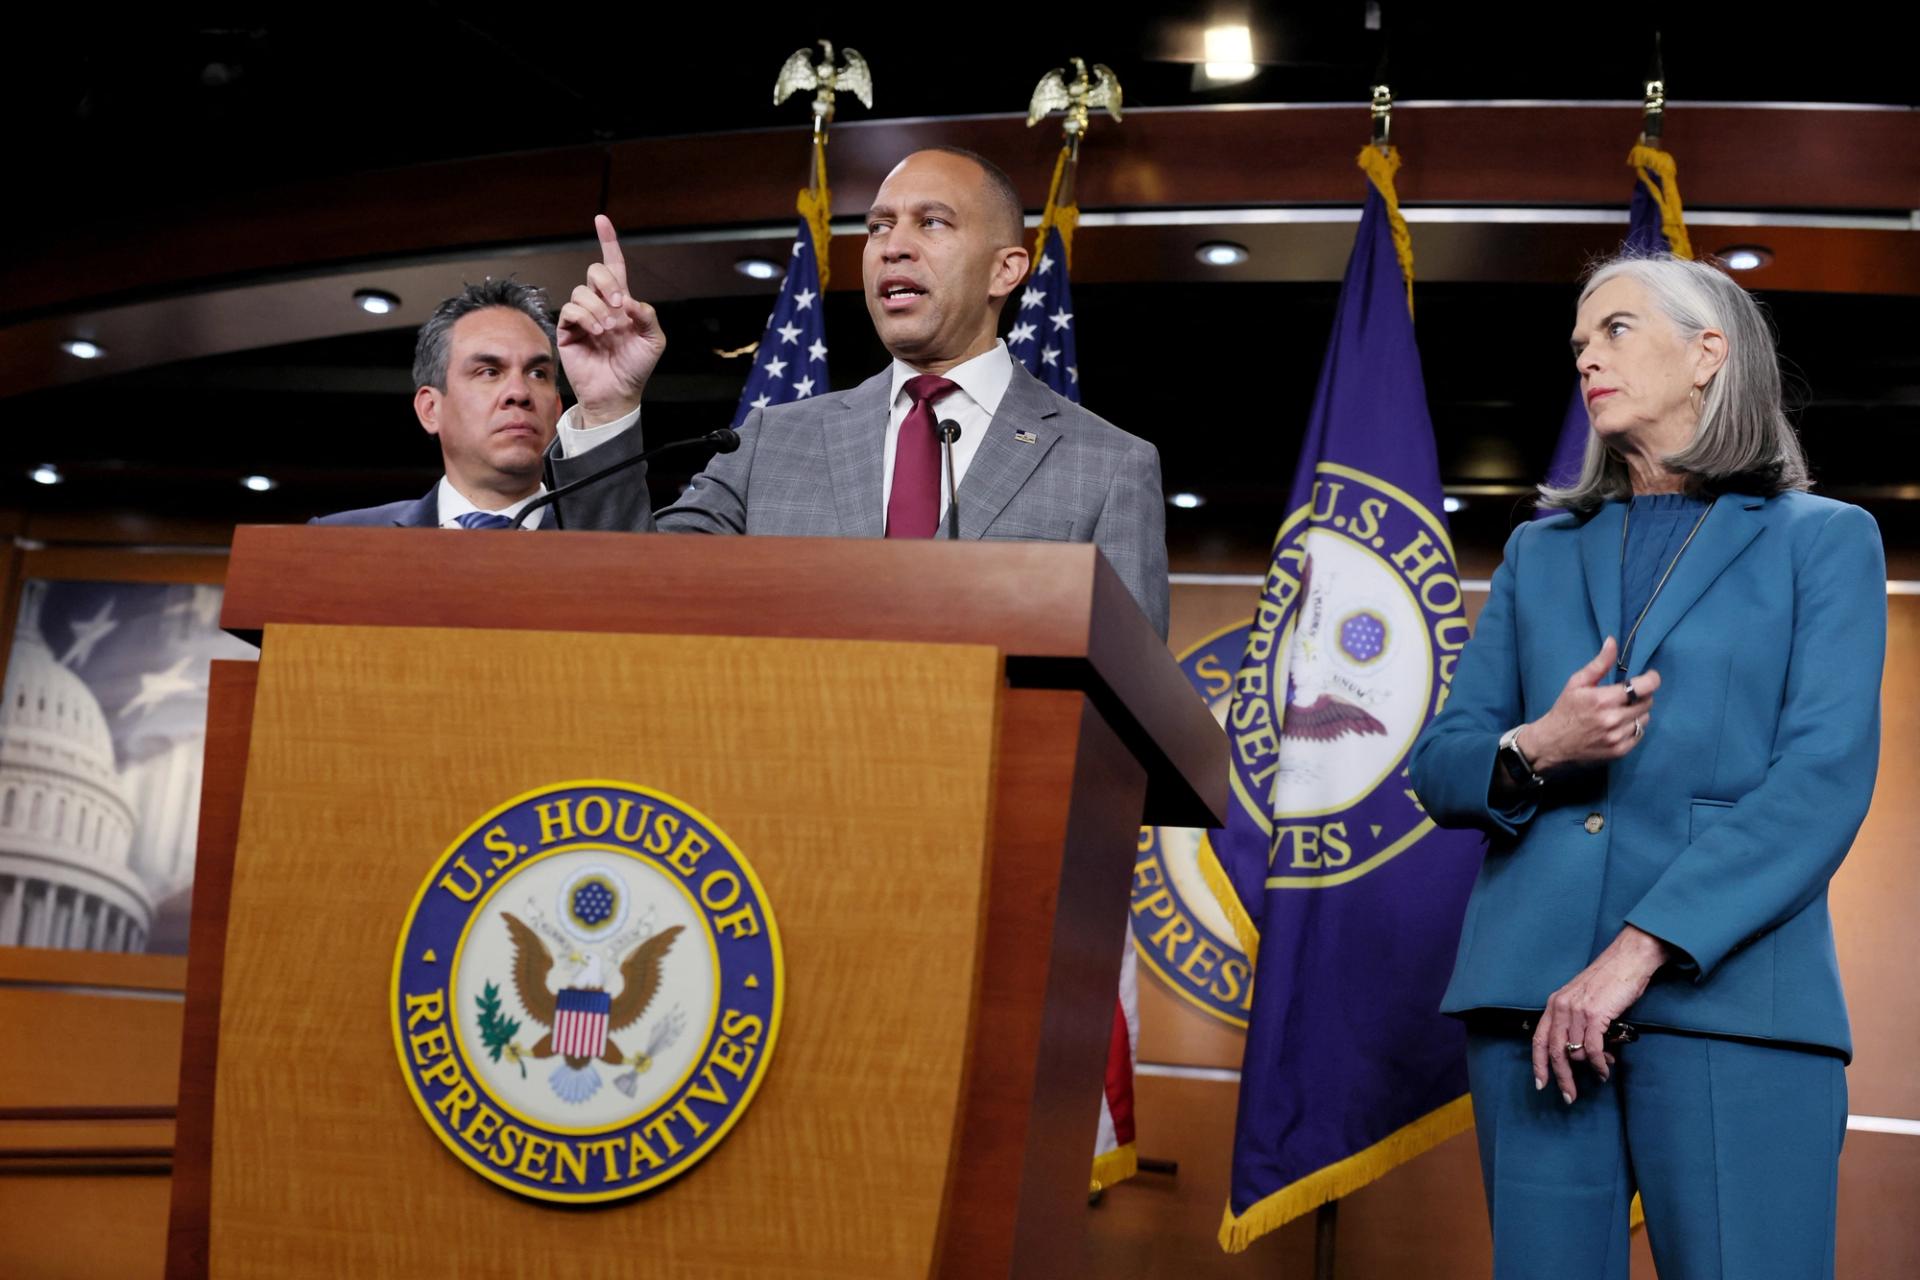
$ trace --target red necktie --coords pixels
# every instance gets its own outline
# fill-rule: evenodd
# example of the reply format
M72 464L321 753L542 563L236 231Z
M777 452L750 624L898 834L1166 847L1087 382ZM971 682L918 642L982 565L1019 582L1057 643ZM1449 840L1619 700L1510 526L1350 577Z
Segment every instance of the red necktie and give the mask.
M932 537L937 529L940 500L939 486L941 471L937 424L932 401L958 388L953 381L934 375L918 375L903 385L913 403L901 426L897 442L893 478L887 506L886 537Z

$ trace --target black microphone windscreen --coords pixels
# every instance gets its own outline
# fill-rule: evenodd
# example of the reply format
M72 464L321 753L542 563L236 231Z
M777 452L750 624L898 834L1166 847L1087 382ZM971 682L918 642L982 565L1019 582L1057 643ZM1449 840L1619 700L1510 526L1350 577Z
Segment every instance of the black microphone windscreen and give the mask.
M949 443L955 442L962 436L962 428L957 422L950 420L941 420L938 424L939 437L942 442Z

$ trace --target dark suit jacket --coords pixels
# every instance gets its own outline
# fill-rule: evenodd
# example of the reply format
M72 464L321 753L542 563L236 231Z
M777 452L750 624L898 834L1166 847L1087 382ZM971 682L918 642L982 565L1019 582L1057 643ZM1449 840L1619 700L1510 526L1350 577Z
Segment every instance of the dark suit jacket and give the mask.
M600 531L632 531L650 519L650 506L643 474L630 473L614 476L555 503L542 527ZM338 512L314 518L310 523L323 525L438 528L437 483L423 498L398 501L372 507ZM549 449L545 464L547 486L552 490L631 456L641 448L641 434L637 425L579 458L557 457L558 441Z

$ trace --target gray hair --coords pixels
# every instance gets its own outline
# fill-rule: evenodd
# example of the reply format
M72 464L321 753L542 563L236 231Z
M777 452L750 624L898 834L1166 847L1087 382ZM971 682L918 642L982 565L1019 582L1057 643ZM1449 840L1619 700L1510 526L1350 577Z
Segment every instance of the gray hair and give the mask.
M430 386L442 391L446 389L452 329L461 318L476 311L497 307L515 310L526 315L538 325L551 345L556 342L556 327L549 315L549 304L544 290L512 280L488 277L478 284L467 283L461 292L443 301L419 330L412 369L414 387Z
M1810 488L1808 468L1796 434L1784 411L1782 380L1772 329L1758 303L1737 283L1717 267L1671 255L1627 252L1606 260L1591 271L1580 298L1581 306L1602 284L1623 276L1639 282L1685 341L1710 328L1726 335L1728 357L1703 391L1699 420L1692 442L1661 462L1684 477L1686 491L1703 496L1732 490L1767 495ZM1632 496L1627 464L1590 429L1579 477L1567 486L1540 485L1537 505L1588 514L1609 500Z

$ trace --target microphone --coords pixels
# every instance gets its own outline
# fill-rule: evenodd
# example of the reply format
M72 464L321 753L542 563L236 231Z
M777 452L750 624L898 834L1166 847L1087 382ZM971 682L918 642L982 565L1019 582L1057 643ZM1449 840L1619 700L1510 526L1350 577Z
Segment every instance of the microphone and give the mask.
M948 531L948 540L959 540L959 528L953 454L953 444L963 433L959 424L949 419L939 421L937 430L945 452L945 466L949 490Z
M739 449L741 441L739 434L731 428L720 428L701 436L667 443L622 460L596 472L551 491L527 504L515 517L510 528L519 529L533 512L556 502L563 497L627 469L672 451L704 445L712 446L717 453L729 453Z

